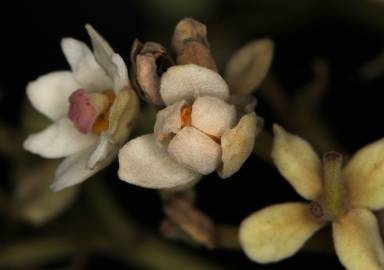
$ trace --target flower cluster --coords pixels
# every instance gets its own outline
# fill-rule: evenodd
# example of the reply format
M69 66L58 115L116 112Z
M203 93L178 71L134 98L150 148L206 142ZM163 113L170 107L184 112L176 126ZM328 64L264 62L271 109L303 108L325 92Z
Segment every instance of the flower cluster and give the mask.
M86 26L94 49L93 53L83 42L70 38L64 38L61 43L63 51L73 71L60 71L41 76L27 86L27 94L33 106L54 121L52 125L40 133L30 135L24 143L24 148L46 158L66 158L57 169L51 189L57 191L83 181L105 167L116 157L119 150L119 176L124 181L147 188L171 188L191 183L216 170L222 178L230 177L238 170L251 153L257 133L261 130L262 120L253 112L257 101L248 95L264 78L272 57L272 43L268 39L258 42L245 50L252 52L256 49L255 56L264 63L257 78L250 80L244 90L244 85L233 87L241 95L233 96L227 83L217 72L217 67L210 53L204 25L192 19L184 19L176 27L172 45L177 55L176 65L160 44L153 42L142 44L137 40L134 42L131 55L131 77L123 60L90 25ZM127 140L139 110L136 92L147 103L162 108L158 113L153 134L143 135L132 140L120 149ZM247 66L249 60L240 55L229 63L229 84L238 84L243 78L236 68L240 65ZM267 58L264 51L257 52L267 46ZM249 78L254 76L246 69Z
M46 158L65 158L57 168L51 190L58 191L83 181L107 166L117 157L119 161L118 177L125 182L147 188L164 189L168 192L188 188L206 175L216 171L221 178L229 178L239 170L252 152L256 138L263 125L263 120L255 114L256 99L249 94L263 82L271 64L273 53L273 42L267 38L251 42L236 52L228 63L223 76L219 74L217 66L211 54L205 25L187 17L177 24L172 39L172 48L175 54L175 62L161 44L134 40L130 57L130 74L124 61L91 25L85 26L92 41L93 52L83 42L70 38L63 39L60 45L72 70L51 72L38 78L27 86L27 96L36 109L54 122L41 132L28 136L24 143L24 149ZM354 156L343 169L342 155L336 152L328 152L320 159L308 142L275 124L272 158L277 168L299 194L311 203L292 202L269 206L251 215L241 223L239 234L241 246L250 259L259 263L275 262L291 256L297 252L312 235L327 224L332 225L335 250L343 265L349 270L372 269L384 269L384 246L380 237L378 224L372 211L384 208L384 139L380 140L365 147ZM156 120L151 133L128 140L135 122L139 120L139 97L148 105L157 109ZM184 209L192 209L191 205L181 204ZM207 222L211 231L214 223ZM42 220L41 215L37 215L36 221Z
M252 152L255 139L262 126L262 120L256 116L254 109L256 102L251 96L247 96L263 79L270 64L272 56L271 52L272 46L270 40L263 40L246 48L246 52L257 50L267 47L267 53L256 53L255 59L266 58L256 78L252 78L246 86L242 85L231 88L226 81L218 74L216 65L210 53L205 26L192 19L184 19L176 26L172 41L172 46L177 56L177 64L170 67L160 76L150 70L158 70L153 63L145 65L155 55L161 55L166 58L163 48L160 44L148 43L140 46L141 50L133 49L137 56L133 61L136 65L137 80L141 87L144 98L155 104L162 104L167 106L158 112L153 132L134 139L127 143L119 152L119 175L120 179L139 186L150 188L171 188L182 187L195 182L203 176L217 170L220 177L225 178L229 177L237 171ZM229 65L230 83L235 84L244 79L243 72L249 72L248 67L239 72L239 66L246 67L250 60L241 55L235 58ZM142 79L141 73L152 74L151 79ZM232 95L236 92L232 89L237 89L237 96Z

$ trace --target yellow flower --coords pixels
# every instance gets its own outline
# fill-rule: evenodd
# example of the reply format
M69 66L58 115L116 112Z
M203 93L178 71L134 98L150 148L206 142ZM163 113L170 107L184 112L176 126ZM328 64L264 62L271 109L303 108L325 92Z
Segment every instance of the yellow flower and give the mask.
M240 227L240 239L243 250L250 259L260 263L274 262L293 256L315 232L328 223L332 224L334 244L336 252L342 264L349 270L374 270L384 269L384 247L379 232L377 220L371 210L384 209L384 139L379 140L365 147L356 153L348 164L342 170L342 156L335 152L325 153L322 162L308 142L299 137L289 133L279 126L275 124L274 129L275 136L272 157L277 168L293 187L299 195L312 202L308 203L294 202L279 204L267 207L252 214L243 221Z

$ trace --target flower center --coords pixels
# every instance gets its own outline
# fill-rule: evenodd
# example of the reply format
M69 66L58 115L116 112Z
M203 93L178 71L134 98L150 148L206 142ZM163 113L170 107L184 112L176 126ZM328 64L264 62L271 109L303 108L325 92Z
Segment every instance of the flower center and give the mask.
M184 105L186 106L182 107L180 115L181 127L192 126L192 106L188 105ZM202 132L216 142L216 143L221 144L221 138L207 133L199 129Z
M91 131L98 136L103 131L108 128L109 124L109 112L115 98L115 96L112 90L108 90L98 93L88 93L83 89L79 89L71 94L69 98L70 107L68 113L68 118L73 122L75 126L81 133L86 134Z
M186 105L181 109L180 119L181 117L181 127L190 126L192 125L192 116L191 118L192 110L192 106Z

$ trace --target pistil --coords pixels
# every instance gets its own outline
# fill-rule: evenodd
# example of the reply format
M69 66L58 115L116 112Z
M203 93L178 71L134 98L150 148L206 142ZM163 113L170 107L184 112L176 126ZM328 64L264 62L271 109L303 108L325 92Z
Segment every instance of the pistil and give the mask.
M112 104L115 97L112 91L105 91L101 93L88 93L83 89L79 89L73 93L69 98L70 107L68 113L68 118L73 122L75 126L81 133L86 134L92 131L96 134L99 135L104 129L108 128L108 120L109 110Z
M342 154L335 152L327 152L323 157L323 192L322 203L327 219L334 220L344 211L345 205L345 191L344 184L342 178Z

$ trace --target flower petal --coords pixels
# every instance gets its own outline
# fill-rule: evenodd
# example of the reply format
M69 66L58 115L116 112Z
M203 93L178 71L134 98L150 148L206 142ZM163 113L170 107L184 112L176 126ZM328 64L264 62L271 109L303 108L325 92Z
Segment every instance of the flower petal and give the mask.
M27 87L27 95L33 106L40 112L52 120L56 120L61 118L66 115L69 107L68 98L73 92L80 88L80 86L73 77L72 73L68 71L58 71L56 72L52 72L39 77L34 81L29 83Z
M167 139L170 135L175 134L180 130L182 125L181 116L181 109L188 104L183 100L170 105L157 113L156 120L154 128L154 135L157 141L162 142Z
M76 129L71 121L67 118L63 118L56 122L41 132L34 134L28 136L23 145L24 148L29 151L47 158L59 158L68 156L89 147L96 141L97 137L91 133L87 134L82 134Z
M169 68L166 73L164 73L161 79L160 93L162 98L166 105L170 105L177 101L184 100L190 103L199 96L211 96L223 99L227 99L229 96L229 90L227 85L223 78L218 73L206 68L192 64L186 65L177 65Z
M103 132L100 136L96 148L90 156L88 162L87 166L91 169L94 169L97 165L97 164L101 163L106 159L110 158L110 156L116 154L119 148L118 144L112 142L109 136L106 132Z
M111 141L120 145L125 142L129 135L132 130L135 121L139 113L139 102L138 98L136 94L130 87L125 87L117 93L116 98L110 110L109 115L109 126L107 131L110 137Z
M185 127L176 134L176 135L170 142L168 148L168 153L176 160L180 163L189 168L202 174L208 174L216 170L220 163L221 159L221 146L211 138L195 128L191 127Z
M93 47L96 60L107 73L113 81L115 94L116 93L125 87L131 87L130 82L128 76L128 71L126 66L123 60L119 55L115 53L111 47L105 40L91 25L88 24L85 26L91 39Z
M196 100L192 106L192 126L202 131L207 134L214 136L219 137L226 131L231 128L236 124L236 110L234 105L231 105L224 101L224 100L213 97L207 96L196 98Z
M226 68L226 75L225 77L230 87L232 94L239 95L245 95L250 94L253 90L259 86L265 77L271 65L273 56L273 42L269 39L261 39L249 43L237 51L231 58Z
M167 188L171 188L184 185L195 180L200 177L200 175L190 170L183 167L178 163L172 159L164 149L159 147L156 143L153 134L147 134L129 141L119 152L119 169L118 174L120 179L132 184L147 188L155 188L160 189Z
M74 77L82 87L88 91L101 91L113 88L112 87L112 81L111 79L96 61L93 54L86 44L82 42L72 38L64 38L61 42L61 46L67 60L70 65L73 72Z
M383 194L384 190L384 139L381 139L364 147L355 154L347 165L343 171L343 177L346 183L350 199L350 204L359 207L366 207L372 209L380 209L384 207L384 198Z
M338 256L342 264L349 270L379 270L384 269L384 248L376 218L369 210L356 208L351 210L346 214L341 217L338 221L333 223L333 234L335 249Z
M241 245L247 256L252 260L259 263L265 263L276 262L294 255L315 232L321 228L324 224L316 220L311 216L308 203L285 203L270 206L252 214L243 221L240 226L239 236Z
M105 159L102 160L102 162L97 163L93 169L89 168L88 164L91 154L94 153L95 149L98 145L95 145L75 154L68 157L61 162L55 173L54 181L50 187L52 191L59 191L63 189L80 183L84 181L101 170L108 166L117 155L117 151L111 154Z
M276 124L274 124L273 129L275 135L272 152L272 157L276 166L280 172L300 195L306 199L311 200L316 199L322 190L321 169L321 161L309 143L300 137L286 132L283 128Z
M221 158L223 163L222 168L218 172L221 178L227 178L231 176L238 171L243 164L252 152L256 136L262 129L257 127L258 120L256 115L254 112L245 115L241 118L238 124L233 128L225 132L221 138L222 154Z

